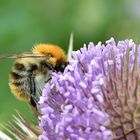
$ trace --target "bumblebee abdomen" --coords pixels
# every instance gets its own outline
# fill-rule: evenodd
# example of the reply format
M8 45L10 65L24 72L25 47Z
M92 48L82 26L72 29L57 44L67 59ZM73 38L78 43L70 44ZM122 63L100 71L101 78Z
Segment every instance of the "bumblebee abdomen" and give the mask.
M28 76L24 75L23 76L23 72L19 72L18 70L18 72L12 71L9 76L9 85L12 92L18 99L23 100L29 100L30 96L29 93L28 78L27 80Z
M9 85L12 92L18 99L23 100L29 100L30 98L30 97L27 93L25 89L24 91L21 87L21 86L18 85L18 87L16 83L10 83L9 81Z
M13 66L12 71L9 76L9 84L11 91L18 99L23 100L30 100L31 96L36 96L41 89L42 89L45 84L45 82L49 77L48 68L48 64L47 66L42 62L45 62L46 59L38 58L21 58L23 59L18 59ZM51 68L51 65L50 66Z

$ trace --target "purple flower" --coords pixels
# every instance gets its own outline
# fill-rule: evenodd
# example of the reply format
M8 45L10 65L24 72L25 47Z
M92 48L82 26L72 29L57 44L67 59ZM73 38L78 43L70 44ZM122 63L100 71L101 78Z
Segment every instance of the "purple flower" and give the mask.
M127 133L130 131L125 131L124 127L128 127L126 123L130 125L134 124L138 125L131 119L127 119L124 117L128 111L130 116L134 115L133 110L129 112L128 107L129 103L133 105L136 100L136 103L135 107L138 107L139 101L138 96L137 99L132 101L127 96L132 94L136 88L127 88L131 91L125 91L126 87L123 86L139 85L137 80L136 82L136 76L139 80L139 75L133 74L134 82L123 82L126 81L131 81L130 76L133 72L136 73L137 69L136 64L140 65L140 58L138 53L139 47L136 50L136 45L130 40L121 41L116 44L113 38L112 38L106 42L106 46L98 43L95 47L93 43L89 43L88 47L85 46L72 54L72 58L69 63L69 64L65 69L64 73L53 73L51 82L46 84L39 102L39 106L42 114L39 119L40 119L40 126L43 130L43 133L39 137L40 140L83 140L110 140L115 138L122 139L131 138L135 140L133 135L136 130L136 126L133 126L134 129L129 129L133 133L129 136ZM134 99L136 98L137 93L136 89ZM126 112L124 108L128 108ZM116 114L119 112L121 114ZM117 124L119 121L119 125ZM135 138L139 138L138 136Z

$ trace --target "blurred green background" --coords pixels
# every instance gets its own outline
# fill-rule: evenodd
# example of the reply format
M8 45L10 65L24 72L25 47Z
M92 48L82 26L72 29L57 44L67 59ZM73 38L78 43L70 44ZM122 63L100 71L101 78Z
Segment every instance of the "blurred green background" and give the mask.
M140 43L140 10L139 8L140 4L140 0L74 0L25 0L21 1L17 0L0 0L0 54L13 53L28 51L30 51L33 45L42 42L54 43L59 45L67 51L67 49L70 33L73 32L74 34L74 50L82 47L83 43L88 43L90 40L96 43L100 41L104 42L111 37L114 37L118 41L127 38L132 38L135 42ZM1 59L0 62L0 123L9 120L16 109L20 110L28 118L30 118L31 114L26 103L17 100L11 93L8 86L8 75L11 69L14 60L6 59Z

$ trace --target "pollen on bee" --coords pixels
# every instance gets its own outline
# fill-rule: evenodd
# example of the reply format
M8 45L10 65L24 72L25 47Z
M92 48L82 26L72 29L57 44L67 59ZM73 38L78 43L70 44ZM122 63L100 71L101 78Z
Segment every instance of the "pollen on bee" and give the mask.
M35 55L36 53L39 54L43 54L47 56L51 56L49 57L54 58L58 61L65 62L66 60L66 56L64 52L59 46L51 44L37 44L39 45L35 45L32 51Z

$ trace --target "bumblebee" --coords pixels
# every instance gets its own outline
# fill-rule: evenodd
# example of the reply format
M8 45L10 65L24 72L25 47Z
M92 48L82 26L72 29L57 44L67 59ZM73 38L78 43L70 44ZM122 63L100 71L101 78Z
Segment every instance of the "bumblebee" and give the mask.
M0 58L16 58L16 59L12 68L12 70L9 76L9 86L12 92L17 98L21 100L28 101L31 106L33 109L37 109L36 105L39 100L40 95L45 84L47 81L48 83L51 78L51 72L58 72L61 71L62 73L67 64L67 59L66 55L62 49L56 45L48 44L39 44L34 46L31 53L26 53L7 55L0 55Z

